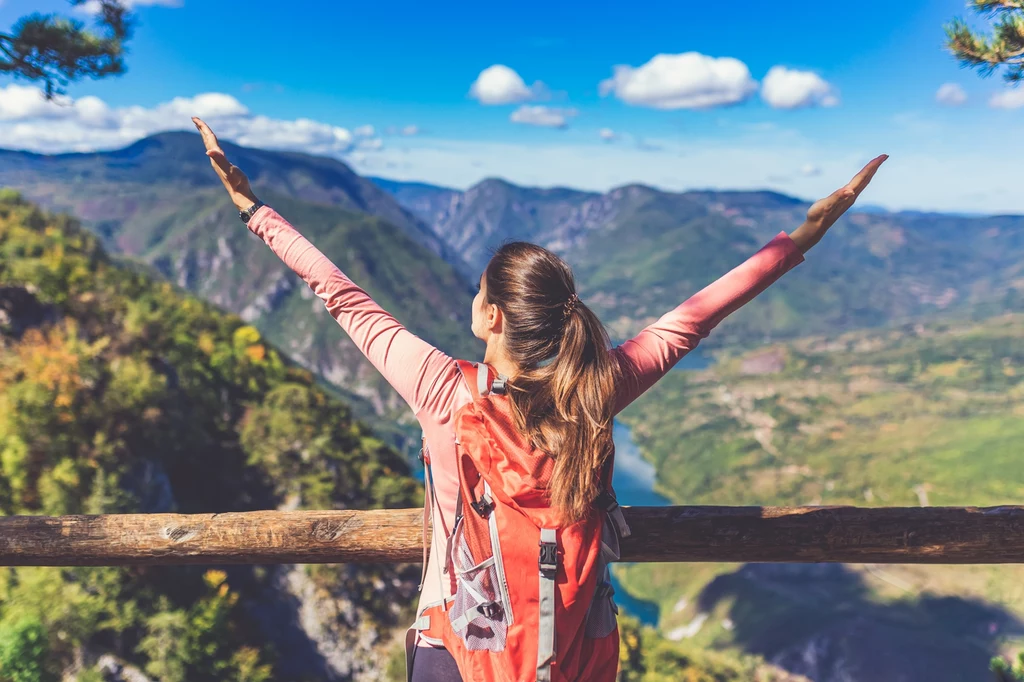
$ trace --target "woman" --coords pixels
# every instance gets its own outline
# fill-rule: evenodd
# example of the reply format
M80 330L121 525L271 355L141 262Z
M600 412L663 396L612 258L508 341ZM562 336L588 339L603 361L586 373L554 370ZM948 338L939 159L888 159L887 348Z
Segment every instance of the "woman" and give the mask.
M651 386L725 318L802 261L804 255L855 201L888 156L882 155L869 162L849 184L811 206L806 221L789 235L782 231L752 257L613 350L599 319L576 295L572 271L559 257L539 246L515 241L498 249L482 275L472 309L472 333L487 344L483 362L508 379L507 390L518 425L538 447L556 455L549 489L552 502L570 518L578 518L596 502L595 476L612 452L612 418ZM473 400L455 360L412 334L370 298L276 212L256 199L243 172L228 162L212 130L194 117L213 167L250 229L308 284L355 343L412 408L422 426L430 451L434 502L438 510L418 611L451 597L451 581L441 574L447 529L453 528L459 483L453 441L452 414ZM461 679L453 658L436 641L418 634L411 677L414 682L444 682Z

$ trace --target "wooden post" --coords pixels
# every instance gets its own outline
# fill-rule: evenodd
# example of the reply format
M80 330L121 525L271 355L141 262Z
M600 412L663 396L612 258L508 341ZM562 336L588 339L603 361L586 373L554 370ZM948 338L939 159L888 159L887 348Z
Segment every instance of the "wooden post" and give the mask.
M624 507L633 534L622 542L622 560L646 562L797 562L982 564L987 563L1024 563L1024 507L1008 506L987 508L729 507ZM44 517L40 516L0 517L0 565L118 565L420 562L422 510L417 509L359 511L262 511L210 514L154 514Z

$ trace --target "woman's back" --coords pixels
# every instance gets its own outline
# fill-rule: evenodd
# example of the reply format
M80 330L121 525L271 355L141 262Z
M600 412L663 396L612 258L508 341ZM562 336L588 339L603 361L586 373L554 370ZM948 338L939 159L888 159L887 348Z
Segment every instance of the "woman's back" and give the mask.
M453 527L458 484L452 417L457 410L473 399L461 376L456 360L414 335L378 305L273 209L265 205L249 220L248 227L309 285L340 325L413 410L422 428L431 461L440 519L435 525L419 609L451 595L450 583L442 573L440 554L445 545L445 532ZM786 233L782 231L753 256L641 331L637 336L610 350L618 369L619 382L615 389L613 414L622 410L661 378L723 320L803 260L803 255Z

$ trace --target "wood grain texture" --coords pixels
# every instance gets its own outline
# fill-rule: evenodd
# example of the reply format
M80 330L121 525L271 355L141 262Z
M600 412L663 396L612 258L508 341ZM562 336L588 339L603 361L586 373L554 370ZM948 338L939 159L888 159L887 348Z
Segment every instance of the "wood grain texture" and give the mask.
M855 563L1024 563L1024 506L915 508L679 506L623 508L633 533L622 541L622 560L640 562L832 562ZM420 562L422 509L359 511L261 511L214 514L174 514L38 516L0 517L0 565L120 565Z

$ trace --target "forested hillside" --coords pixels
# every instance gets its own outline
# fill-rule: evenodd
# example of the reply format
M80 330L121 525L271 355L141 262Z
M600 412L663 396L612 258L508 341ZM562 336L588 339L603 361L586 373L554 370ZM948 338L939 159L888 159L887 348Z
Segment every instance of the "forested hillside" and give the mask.
M313 374L286 359L250 324L108 258L96 238L65 217L46 215L6 190L0 197L0 501L3 514L190 513L282 508L334 509L414 506L422 501L419 486L409 476L405 458L385 444L315 383ZM108 660L134 666L162 682L331 678L332 674L374 671L418 579L418 567L320 565L294 567L32 568L11 568L0 572L0 670L11 680L57 680L66 671ZM95 673L82 673L79 680L99 680Z
M0 186L7 184L47 208L69 212L100 237L108 252L134 257L178 285L241 317L302 365L336 386L390 443L408 447L418 434L407 406L372 367L302 281L238 220L205 156L198 134L163 132L116 151L48 156L0 150ZM225 143L226 150L251 176L255 190L383 306L416 333L455 356L476 358L481 351L469 331L473 290L463 273L464 263L430 228L403 209L387 194L337 160L295 153L248 149Z

